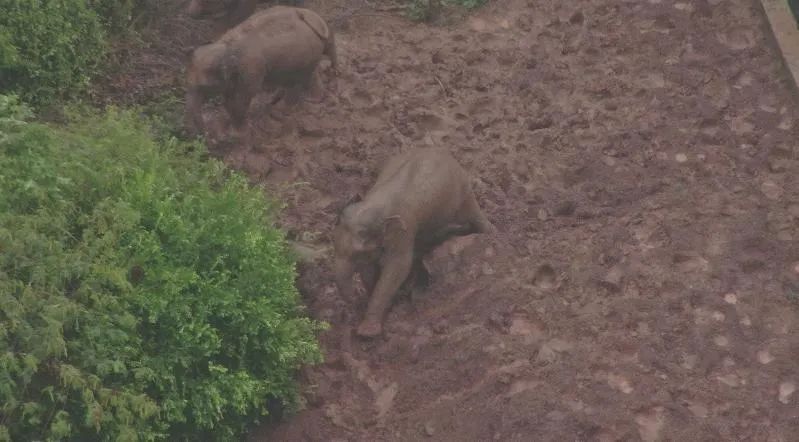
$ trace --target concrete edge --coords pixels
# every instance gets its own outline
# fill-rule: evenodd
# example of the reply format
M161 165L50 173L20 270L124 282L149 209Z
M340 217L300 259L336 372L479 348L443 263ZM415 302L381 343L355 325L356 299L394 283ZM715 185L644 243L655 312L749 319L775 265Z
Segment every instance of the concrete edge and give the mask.
M771 31L770 33L775 47L776 47L781 55L784 67L786 68L791 85L795 93L799 95L799 28L797 28L797 22L792 13L788 4L787 0L759 0L758 2L761 6Z

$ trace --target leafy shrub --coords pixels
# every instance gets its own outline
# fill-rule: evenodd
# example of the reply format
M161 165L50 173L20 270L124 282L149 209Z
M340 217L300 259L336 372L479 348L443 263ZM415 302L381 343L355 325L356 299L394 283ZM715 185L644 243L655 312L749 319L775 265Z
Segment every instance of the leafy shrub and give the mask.
M57 98L67 97L86 86L92 73L102 58L105 47L105 33L96 13L88 5L85 0L0 0L0 79L0 93L14 91L33 104L47 104Z
M96 11L106 27L110 30L115 31L125 30L130 24L133 18L134 12L141 0L89 0L91 8Z
M235 440L249 423L266 414L267 399L276 398L288 407L298 404L294 374L300 365L320 360L315 334L322 326L302 315L294 282L295 272L281 232L270 225L273 207L258 189L249 187L241 175L229 173L219 162L202 160L202 146L169 140L157 144L148 132L148 126L132 113L110 110L103 116L79 116L63 129L21 121L28 111L14 99L0 95L0 440Z
M168 13L173 13L177 10L182 9L180 3L155 0L87 0L92 9L96 11L109 33L117 33L124 32L130 29L139 18Z

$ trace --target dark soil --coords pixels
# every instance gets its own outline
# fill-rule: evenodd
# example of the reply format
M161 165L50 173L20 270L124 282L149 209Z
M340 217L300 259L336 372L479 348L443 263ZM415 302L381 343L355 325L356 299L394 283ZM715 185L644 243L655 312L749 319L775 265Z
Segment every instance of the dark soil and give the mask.
M252 110L253 152L233 148L225 158L287 202L280 221L292 238L315 250L328 251L336 215L353 194L367 190L385 158L414 147L447 147L471 174L479 201L500 233L455 238L426 258L432 284L398 300L387 319L385 338L367 342L351 336L364 310L365 299L341 299L332 280L330 255L300 267L299 285L313 316L332 324L323 338L326 363L303 373L307 408L279 425L264 426L251 435L255 441L669 441L799 441L799 371L799 181L797 104L757 0L495 0L474 15L438 27L411 23L395 12L375 11L367 2L319 0L306 3L336 25L341 76L324 75L327 94L323 103L280 104L268 111L266 94ZM101 93L113 98L144 85L149 91L172 90L181 82L182 46L199 43L207 29L178 16L166 20L156 45L132 51L125 68L105 83ZM227 118L218 106L207 115L217 130Z

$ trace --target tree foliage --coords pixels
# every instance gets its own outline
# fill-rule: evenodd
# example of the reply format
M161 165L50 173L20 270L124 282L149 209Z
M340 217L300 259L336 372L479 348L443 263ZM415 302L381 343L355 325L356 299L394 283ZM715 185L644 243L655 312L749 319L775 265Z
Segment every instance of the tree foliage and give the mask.
M0 440L233 440L265 411L265 403L271 396L288 405L296 404L295 369L321 358L315 335L321 325L303 316L294 282L295 274L282 234L270 224L274 208L257 188L250 188L242 176L228 172L220 163L201 159L202 147L169 140L158 142L148 133L148 126L132 113L111 110L102 116L76 116L69 125L59 128L24 121L29 112L12 97L0 95Z
M97 14L84 0L0 0L0 79L0 93L16 91L33 104L49 103L58 98L67 97L84 88L101 60L105 49L105 31Z

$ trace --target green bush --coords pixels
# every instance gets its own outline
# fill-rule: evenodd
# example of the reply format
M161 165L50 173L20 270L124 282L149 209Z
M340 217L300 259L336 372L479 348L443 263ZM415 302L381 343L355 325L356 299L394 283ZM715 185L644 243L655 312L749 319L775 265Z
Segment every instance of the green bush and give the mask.
M134 11L138 5L140 0L88 0L91 8L97 12L107 29L114 31L120 31L126 29L130 24L133 18Z
M0 0L0 79L0 93L14 91L20 94L25 100L37 105L49 103L56 99L68 97L83 89L103 56L105 48L105 32L95 11L91 9L85 0Z
M266 414L267 399L276 398L289 407L298 405L294 375L300 366L321 359L315 334L322 326L303 315L294 283L295 273L282 233L270 224L274 208L259 189L249 187L244 177L229 172L219 162L203 160L202 146L169 140L154 142L146 123L131 113L111 110L101 116L79 116L63 128L22 121L28 111L14 99L0 95L0 441L65 440L235 440L247 426Z

